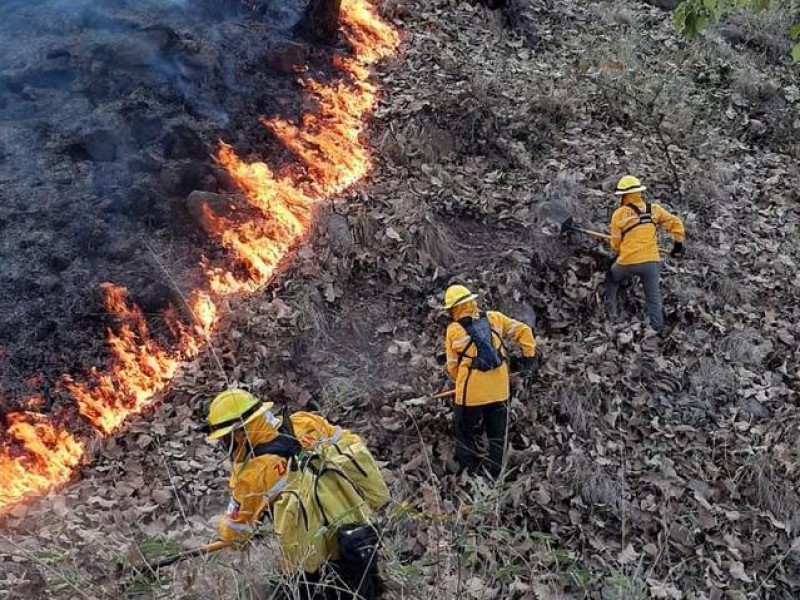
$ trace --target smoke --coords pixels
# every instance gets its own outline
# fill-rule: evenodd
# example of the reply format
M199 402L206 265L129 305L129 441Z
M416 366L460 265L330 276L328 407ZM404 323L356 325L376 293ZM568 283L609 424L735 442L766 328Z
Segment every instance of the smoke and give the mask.
M287 30L293 28L300 20L307 3L298 1L286 0L261 0L263 1L253 3L255 11L259 13L270 26L280 30Z

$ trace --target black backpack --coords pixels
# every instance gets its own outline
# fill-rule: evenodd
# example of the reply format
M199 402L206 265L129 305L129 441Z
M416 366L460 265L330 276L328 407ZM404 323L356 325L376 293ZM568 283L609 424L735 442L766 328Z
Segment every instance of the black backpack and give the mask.
M470 369L476 369L483 372L493 370L501 366L505 359L502 349L502 337L492 329L486 314L482 312L477 320L467 316L457 322L465 329L471 340L460 354L458 360L459 364L471 346L475 345L477 352L476 356L472 358ZM493 340L493 335L498 337L500 341L500 349L494 347Z

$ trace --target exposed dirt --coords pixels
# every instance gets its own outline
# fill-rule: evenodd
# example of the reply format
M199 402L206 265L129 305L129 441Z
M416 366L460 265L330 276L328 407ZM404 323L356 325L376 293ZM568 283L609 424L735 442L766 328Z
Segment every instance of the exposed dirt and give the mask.
M508 33L505 15L466 1L388 2L384 11L409 33L403 58L380 69L384 98L372 125L376 164L372 179L334 203L280 277L261 295L239 305L212 346L226 373L221 375L211 351L190 365L164 403L109 442L81 481L11 515L0 543L9 579L66 599L91 588L93 597L130 595L268 598L276 561L272 542L254 544L252 551L178 565L158 582L116 582L108 573L133 540L165 535L191 546L214 536L208 519L226 504L225 469L198 431L209 398L228 383L245 385L260 395L320 410L362 433L383 461L395 501L385 523L385 573L391 598L795 598L800 592L800 495L797 484L800 303L798 212L798 100L796 66L718 31L692 44L676 37L662 10L639 2L530 1L526 8L542 39L534 51L523 34ZM514 391L510 480L495 488L454 477L448 406L419 398L446 386L437 358L444 325L437 305L448 282L463 281L480 291L483 303L534 323L546 360L539 379ZM626 171L646 179L649 194L687 220L687 258L665 261L663 287L671 335L663 341L647 335L640 289L628 288L621 322L607 323L601 306L606 251L593 241L553 237L551 218L568 201L585 223L603 228L614 205L613 184Z

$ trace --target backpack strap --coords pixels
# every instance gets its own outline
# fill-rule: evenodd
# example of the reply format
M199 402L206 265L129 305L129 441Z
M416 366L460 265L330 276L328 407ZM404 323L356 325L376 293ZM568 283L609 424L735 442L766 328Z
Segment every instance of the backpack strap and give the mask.
M288 405L284 404L282 411L282 420L281 430L285 429L286 433L287 433L293 437L295 437L294 432L293 423L292 423L288 409Z
M364 500L364 494L346 473L337 467L323 466L319 467L310 464L306 467L311 470L314 475L314 486L313 491L315 500L317 504L323 519L323 525L329 527L332 523L325 511L324 506L319 494L319 483L321 478L327 473L331 473L348 483L359 497Z
M634 229L642 225L651 225L655 226L652 213L652 207L651 203L646 203L645 210L643 213L635 204L627 204L626 206L632 209L636 214L638 218L637 222L629 227L621 231L620 241L624 239L625 235Z
M500 357L501 361L505 362L507 352L505 346L504 342L503 337L497 330L493 328L486 312L482 312L480 317L487 320L491 334L497 337L499 344L497 350Z
M474 341L468 331L467 325L471 324L473 320L472 317L466 317L456 321L463 329L465 334L470 337L470 340L464 348L459 354L457 360L457 368L461 363L470 347L474 346Z
M491 332L497 336L499 342L498 353L502 362L506 362L507 352L503 338L495 329L490 326Z
M294 435L293 426L289 417L286 407L284 407L284 413L283 422L278 432L278 436L269 442L257 445L253 449L253 456L257 457L270 454L282 457L288 460L298 455L303 449L300 443Z

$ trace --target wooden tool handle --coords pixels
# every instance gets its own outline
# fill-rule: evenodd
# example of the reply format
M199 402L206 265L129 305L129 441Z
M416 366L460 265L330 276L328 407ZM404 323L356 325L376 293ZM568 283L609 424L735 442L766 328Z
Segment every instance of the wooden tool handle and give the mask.
M596 231L574 227L576 228L572 228L593 237L606 240L611 240L611 235ZM672 250L664 247L659 247L659 251L662 253L669 254Z
M207 554L212 553L225 548L231 546L233 542L227 541L219 540L198 548L191 550L169 557L148 565L151 570L156 570L186 559Z
M576 228L577 230L590 236L598 238L607 240L611 239L611 235L592 230L584 229L580 228Z

